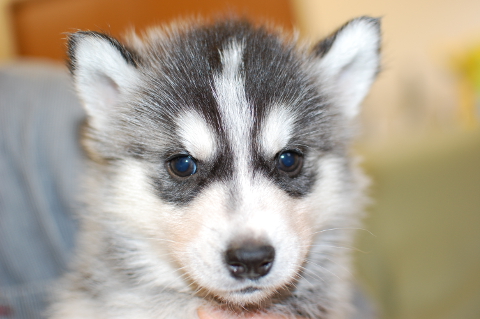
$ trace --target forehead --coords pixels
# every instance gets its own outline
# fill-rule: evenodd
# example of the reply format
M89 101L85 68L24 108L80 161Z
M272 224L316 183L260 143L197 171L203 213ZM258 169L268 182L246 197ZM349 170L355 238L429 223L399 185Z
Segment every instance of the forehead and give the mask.
M253 123L251 130L255 133L261 130L264 121L274 108L283 107L289 109L289 113L297 114L297 120L305 122L298 126L299 134L310 129L304 124L315 125L322 122L321 118L325 116L327 104L311 74L305 71L308 67L306 58L297 52L294 45L275 34L263 28L256 28L247 23L234 20L177 33L167 39L163 37L158 42L152 41L148 44L150 52L148 58L156 67L147 69L148 77L146 81L148 100L155 105L156 119L160 118L167 127L179 113L195 110L219 136L225 135L225 112L226 108L220 105L218 93L219 83L218 78L228 73L230 67L230 79L236 79L236 89L233 90L233 82L229 83L231 96L240 91L248 102L242 106L251 114L249 121ZM227 94L223 94L221 98L226 102ZM324 138L316 141L328 141ZM323 130L324 135L329 130Z

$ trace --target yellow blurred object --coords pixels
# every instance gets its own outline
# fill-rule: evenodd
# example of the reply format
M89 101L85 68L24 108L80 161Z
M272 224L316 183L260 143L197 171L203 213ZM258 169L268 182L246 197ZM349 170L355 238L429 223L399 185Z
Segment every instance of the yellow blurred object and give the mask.
M461 57L456 59L454 64L461 77L459 81L460 107L460 113L461 119L467 128L471 129L479 126L480 122L480 45L478 45Z
M462 64L460 64L460 69L464 74L467 79L471 82L477 91L480 91L480 44L474 48L467 53Z

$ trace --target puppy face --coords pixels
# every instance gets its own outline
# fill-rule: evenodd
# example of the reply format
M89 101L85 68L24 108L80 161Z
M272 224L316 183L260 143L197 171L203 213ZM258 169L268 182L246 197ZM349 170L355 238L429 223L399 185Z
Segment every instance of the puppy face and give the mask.
M144 263L153 269L152 282L241 306L262 303L276 292L300 280L302 268L318 231L343 215L351 194L352 175L346 153L348 126L376 73L378 66L378 21L362 17L353 21L309 52L300 51L276 34L240 21L231 21L151 35L142 42L136 38L129 49L108 36L90 32L76 33L70 37L71 64L78 90L89 116L89 129L85 143L94 157L108 163L105 169L111 178L104 192L110 198L100 214L109 214L129 226L130 235L145 242Z

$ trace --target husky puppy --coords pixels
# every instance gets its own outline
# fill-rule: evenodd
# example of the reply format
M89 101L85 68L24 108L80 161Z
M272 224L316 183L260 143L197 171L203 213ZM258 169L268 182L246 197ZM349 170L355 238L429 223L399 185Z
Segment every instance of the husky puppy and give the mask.
M362 189L365 183L348 152L353 123L361 104L379 69L380 28L378 19L361 17L349 22L332 35L312 47L298 46L297 41L267 27L253 25L238 18L211 23L194 23L153 30L141 37L132 36L124 44L107 35L95 32L78 32L69 36L70 69L88 116L83 136L83 144L90 158L85 190L86 211L80 216L82 222L76 257L51 309L51 318L94 318L179 319L198 318L197 308L208 307L237 314L268 312L290 317L345 319L349 308L349 246L364 203Z

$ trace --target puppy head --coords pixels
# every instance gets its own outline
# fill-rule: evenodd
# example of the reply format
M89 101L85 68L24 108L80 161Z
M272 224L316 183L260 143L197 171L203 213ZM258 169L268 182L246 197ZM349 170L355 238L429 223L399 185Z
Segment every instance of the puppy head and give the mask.
M371 18L357 18L307 52L300 50L277 34L241 21L228 21L215 24L153 32L143 40L135 39L125 45L108 36L92 32L81 32L71 35L69 41L70 64L78 92L88 114L88 128L84 142L92 157L104 163L112 182L103 184L110 205L102 210L129 225L134 233L148 243L149 265L155 270L155 262L169 258L169 264L184 284L181 289L240 306L262 303L278 291L295 283L319 229L346 214L352 195L352 176L346 153L349 126L376 75L379 65L379 21ZM167 282L160 274L155 282Z

